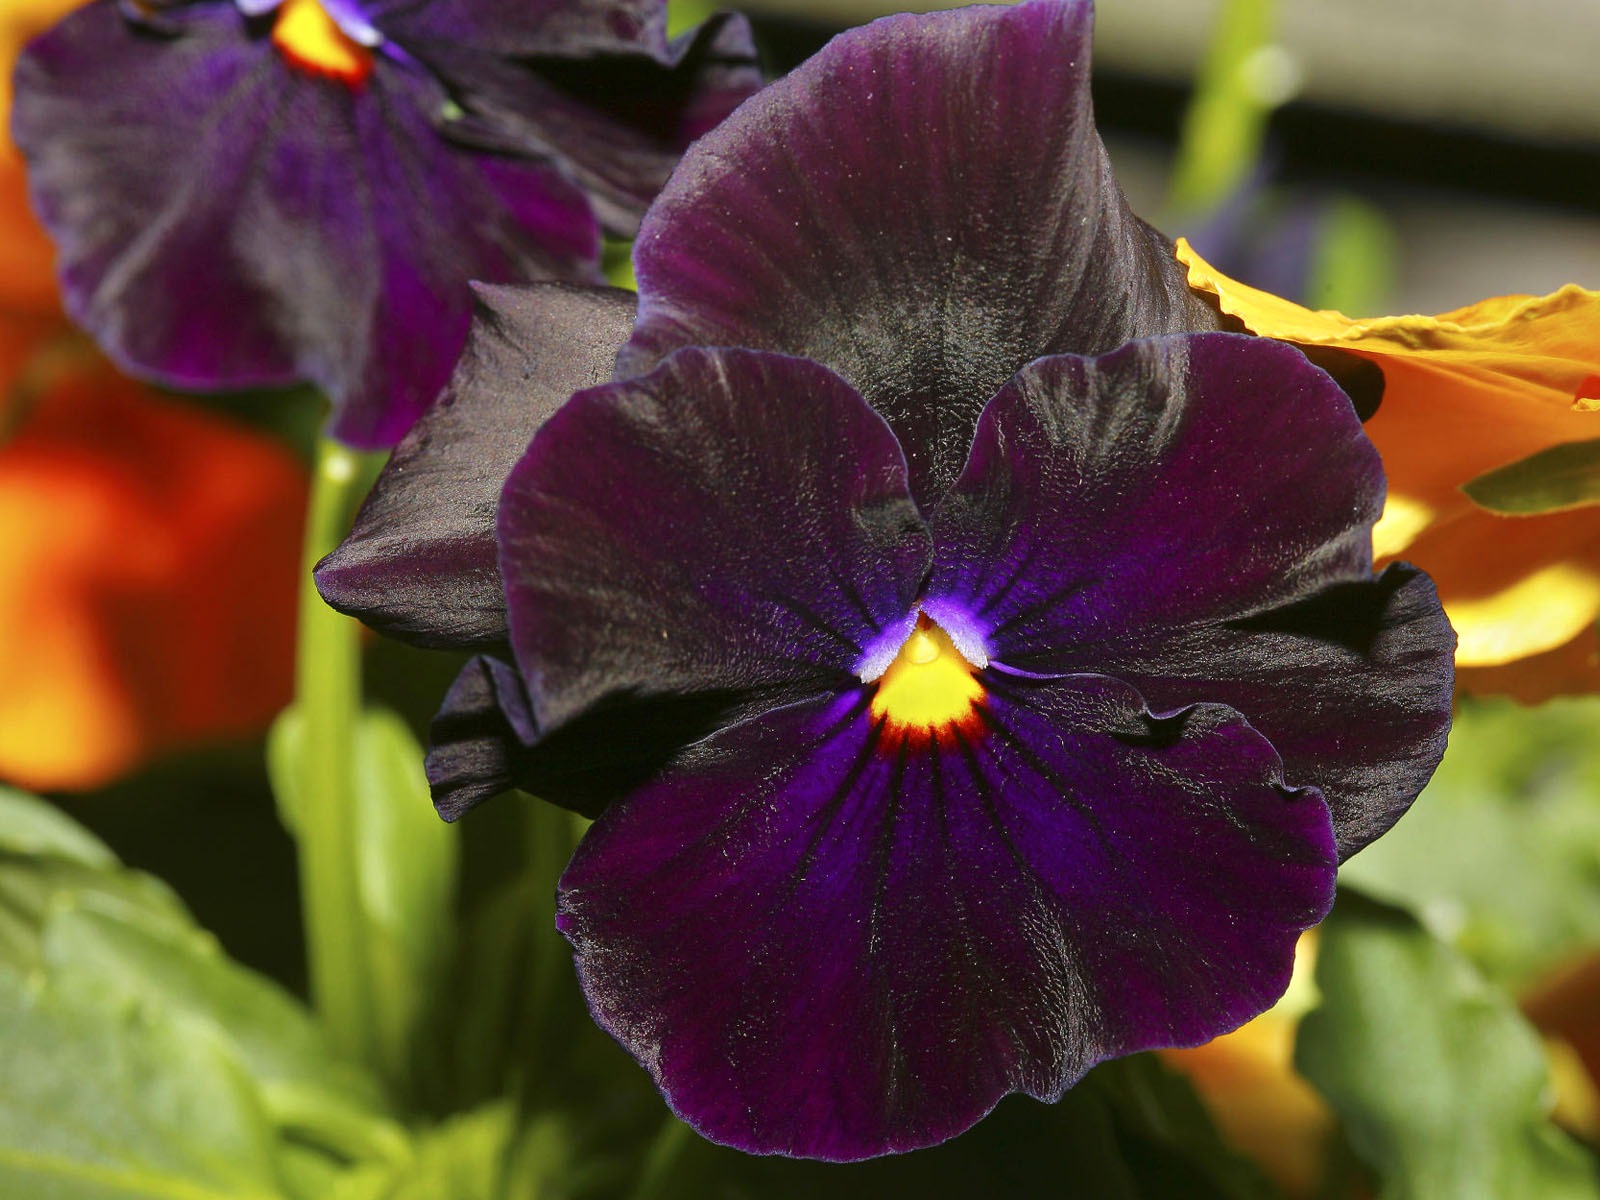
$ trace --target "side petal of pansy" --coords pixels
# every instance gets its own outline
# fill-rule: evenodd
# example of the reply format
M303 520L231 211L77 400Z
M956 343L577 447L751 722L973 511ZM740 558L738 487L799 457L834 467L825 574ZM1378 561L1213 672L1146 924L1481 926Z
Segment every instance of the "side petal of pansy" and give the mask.
M721 15L669 42L665 36L665 2L627 6L596 3L527 6L472 1L464 5L392 5L393 14L376 20L451 85L475 119L454 128L458 136L536 149L559 161L590 198L603 225L613 233L630 237L689 144L722 121L761 86L762 78L748 24L742 16ZM464 40L459 31L480 26L484 34Z
M674 769L606 813L584 840L558 887L558 925L575 946L578 972L596 1019L649 1069L675 1111L708 1138L747 1150L845 1161L926 1146L963 1132L1012 1091L1052 1101L1100 1060L1152 1047L1199 1044L1263 1011L1287 986L1297 932L1321 919L1332 899L1335 853L1327 808L1315 792L1289 793L1275 752L1235 711L1206 704L1157 720L1130 686L1097 675L1035 684L993 679L980 724L926 748L887 734L864 689L763 714L697 745Z
M907 451L916 495L931 498L959 472L980 406L1024 364L1047 353L1102 353L1138 335L1221 327L1219 315L1188 292L1167 242L1129 212L1093 125L1089 93L1091 6L1087 0L1029 0L1021 4L887 18L836 37L822 52L758 95L691 148L644 223L634 256L641 300L639 327L618 361L621 373L642 373L670 351L686 345L738 345L801 355L842 373L889 420Z
M572 393L607 381L617 352L633 326L635 297L618 289L561 284L474 286L476 309L468 342L449 384L391 455L344 541L316 567L316 585L328 604L393 637L433 648L492 647L507 642L505 595L499 569L495 516L504 482L536 431Z
M689 349L674 355L649 376L578 393L542 428L507 482L499 512L499 535L513 650L528 684L532 713L545 733L600 705L711 695L763 706L828 691L860 675L879 674L907 635L931 553L927 529L908 495L904 455L887 425L845 381L814 362L751 351Z
M66 307L128 370L173 386L206 389L313 381L337 404L333 433L351 445L374 448L394 445L445 382L467 333L471 306L466 280L597 279L598 228L583 192L551 164L500 154L474 153L440 134L450 99L443 85L395 45L358 46L335 28L324 39L347 56L342 66L302 61L294 36L273 37L317 6L305 0L253 21L219 0L159 10L150 29L113 0L99 0L31 44L18 65L14 125L16 141L29 160L34 201L60 249Z
M1600 614L1600 511L1592 508L1533 516L1505 517L1476 506L1462 487L1487 473L1562 444L1600 439L1600 292L1571 285L1547 296L1502 296L1444 314L1351 319L1332 311L1312 311L1222 276L1180 239L1177 250L1193 288L1254 333L1311 348L1331 348L1376 364L1384 375L1383 401L1365 427L1384 458L1389 484L1388 506L1373 535L1379 561L1403 554L1428 568L1462 637L1456 661L1461 668L1502 668L1529 659L1526 679L1502 671L1493 676L1529 699L1600 682L1593 627ZM1549 657L1549 652L1577 641L1589 648Z
M1383 502L1382 467L1344 392L1293 348L1231 333L1142 340L1095 360L1059 356L1029 365L996 397L982 417L966 471L932 518L939 554L923 611L954 635L980 647L994 668L1024 676L1049 677L1094 670L1127 679L1162 710L1200 701L1221 701L1243 712L1282 755L1290 785L1319 787L1332 809L1342 855L1354 852L1394 822L1420 791L1442 754L1450 715L1453 636L1426 577L1406 567L1372 578L1369 533Z

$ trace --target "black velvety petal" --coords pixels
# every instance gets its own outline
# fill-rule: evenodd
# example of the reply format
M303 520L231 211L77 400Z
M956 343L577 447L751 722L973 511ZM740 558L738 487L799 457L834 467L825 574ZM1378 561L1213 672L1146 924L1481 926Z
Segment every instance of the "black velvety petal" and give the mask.
M712 736L599 819L558 885L558 924L571 942L593 1014L653 1075L675 1110L705 1136L750 1151L846 1160L925 1146L962 1132L1011 1091L1054 1100L1098 1060L1151 1047L1197 1043L1237 1026L1273 1002L1287 984L1297 933L1323 916L1332 897L1334 852L1327 808L1316 793L1285 790L1276 753L1234 710L1211 705L1154 718L1130 686L1095 675L1040 682L991 679L982 725L915 746L890 738L869 716L869 688L769 712Z
M524 773L528 747L537 737L522 681L515 668L496 658L480 654L466 664L450 688L431 726L425 768L439 815L452 822L473 806L517 785Z
M1202 698L1238 707L1281 753L1290 784L1315 784L1330 801L1341 861L1376 839L1402 816L1442 759L1451 722L1455 639L1430 577L1408 564L1391 564L1376 578L1336 583L1308 597L1220 625L1196 626L1162 644L1131 648L1115 669L1160 705L1191 703Z
M502 153L481 153L439 135L449 93L415 60L386 43L371 50L370 74L356 83L326 77L293 62L268 36L273 16L250 21L231 3L198 3L160 10L157 30L125 17L115 0L101 0L75 12L30 45L17 66L14 134L29 163L34 202L60 249L64 300L70 312L130 371L176 386L203 390L311 380L335 399L334 434L352 446L383 449L396 443L446 381L469 328L468 280L597 279L598 228L583 192L555 165Z
M633 326L634 296L618 289L547 284L521 287L476 285L476 314L467 344L450 384L397 447L361 509L349 536L316 567L317 588L329 604L390 635L428 647L486 647L507 641L504 589L499 572L495 517L503 484L540 425L574 393L607 380L616 352Z
M907 491L904 456L886 424L844 381L813 362L747 351L684 350L649 376L580 393L543 427L507 482L498 518L513 647L540 725L548 731L600 703L634 703L721 693L758 697L763 705L841 687L891 642L890 655L908 633L931 551L927 531Z
M527 149L553 158L586 191L603 224L614 233L632 237L646 208L659 192L687 146L716 125L762 85L748 25L741 16L719 16L668 44L654 23L655 36L620 41L584 53L568 41L542 45L535 39L518 39L530 49L512 49L503 31L515 22L509 13L490 35L459 41L462 24L445 6L431 5L402 10L384 26L417 57L448 82L470 116L449 126L453 136L465 142Z
M1321 788L1332 810L1342 853L1349 854L1392 823L1422 788L1442 753L1450 716L1453 635L1427 579L1410 570L1372 578L1370 530L1383 505L1382 467L1345 393L1290 346L1240 335L1200 334L1148 339L1096 359L1059 356L1028 365L984 412L965 473L932 518L938 552L925 609L946 628L979 642L998 669L1041 678L1094 671L1127 679L1158 709L1216 700L1241 710L1283 754L1288 784Z
M1032 0L1021 5L887 18L839 36L814 58L762 92L690 149L642 227L635 254L641 301L639 326L619 362L619 373L640 373L681 345L738 345L809 357L842 373L889 421L905 446L918 499L934 498L959 472L980 408L1022 365L1046 354L1105 352L1133 338L1157 333L1220 328L1221 317L1191 294L1167 242L1129 212L1093 125L1088 85L1091 6L1086 0Z

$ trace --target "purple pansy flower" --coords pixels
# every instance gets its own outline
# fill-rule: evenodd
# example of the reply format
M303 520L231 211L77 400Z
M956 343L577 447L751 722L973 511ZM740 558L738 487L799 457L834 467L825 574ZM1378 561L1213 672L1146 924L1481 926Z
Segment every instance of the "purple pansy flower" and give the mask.
M638 319L626 294L578 287L480 290L480 319L451 387L400 448L346 542L317 575L329 601L423 644L479 647L437 717L428 772L446 817L514 784L597 818L559 885L558 912L594 1015L650 1071L676 1111L708 1137L749 1150L847 1160L931 1144L967 1128L1010 1091L1053 1098L1105 1057L1214 1037L1267 1007L1286 985L1296 936L1327 910L1337 864L1397 820L1438 763L1449 721L1453 638L1427 577L1402 564L1373 577L1369 532L1383 504L1382 469L1346 394L1292 347L1216 330L1218 316L1190 295L1165 241L1127 211L1088 113L1088 3L1031 0L1018 6L886 19L850 33L748 103L690 151L640 229Z
M336 401L335 436L359 448L393 446L444 383L465 339L472 309L467 280L598 279L599 219L628 234L686 144L724 116L758 84L744 24L723 18L670 45L665 34L665 0L95 0L31 44L17 67L14 135L28 161L35 205L59 244L67 309L130 371L178 387L208 390L312 380Z

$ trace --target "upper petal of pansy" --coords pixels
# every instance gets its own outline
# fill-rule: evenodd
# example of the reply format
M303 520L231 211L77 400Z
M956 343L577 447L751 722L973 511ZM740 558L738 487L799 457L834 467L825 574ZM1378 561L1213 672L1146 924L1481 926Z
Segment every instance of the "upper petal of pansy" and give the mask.
M1343 391L1291 347L1241 335L1200 334L1146 340L1095 360L1061 356L1031 364L994 399L982 418L967 469L933 518L937 553L925 609L948 629L969 629L1000 669L1047 676L1094 670L1130 680L1160 709L1211 699L1242 710L1283 756L1289 784L1320 787L1332 808L1342 852L1348 854L1393 822L1420 790L1441 755L1449 722L1453 636L1427 579L1412 570L1372 579L1369 532L1383 501L1380 463Z
M643 225L635 256L641 299L639 327L619 361L619 373L638 373L683 345L740 345L802 355L839 370L890 421L905 447L918 497L932 497L958 473L980 407L1022 365L1047 353L1101 353L1139 335L1220 327L1220 317L1190 294L1164 240L1129 212L1093 126L1088 85L1091 7L1087 0L1031 0L1020 5L888 18L842 35L790 75L767 88L690 149Z
M870 716L870 686L767 713L712 736L661 777L607 812L587 835L558 887L558 925L575 946L579 975L597 1020L651 1071L675 1111L706 1137L750 1151L849 1160L925 1146L962 1132L1011 1091L1054 1100L1099 1060L1157 1046L1199 1044L1265 1009L1288 983L1297 932L1321 919L1332 897L1334 853L1327 809L1316 793L1285 790L1276 753L1235 711L1209 705L1154 719L1131 687L1097 675L1034 684L983 673L990 686L980 726L919 745L892 739Z
M504 155L475 154L442 138L436 127L448 97L420 68L379 48L363 82L321 76L279 50L264 28L273 18L249 21L230 4L196 4L162 11L160 34L138 28L109 0L75 13L30 46L18 68L14 132L30 163L34 200L60 247L64 296L70 311L129 369L173 385L206 389L310 379L339 404L333 433L356 447L392 446L442 386L466 336L471 306L467 279L593 278L598 230L582 193L553 167Z
M598 703L724 694L733 707L756 696L763 704L838 687L888 644L888 656L906 636L931 551L927 531L907 492L905 458L884 421L843 381L816 363L756 352L685 350L649 376L577 394L539 433L507 482L498 517L513 650L529 687L531 710L545 733Z
M429 647L483 647L507 641L505 594L499 570L495 522L502 487L536 431L572 393L608 380L616 352L633 327L634 295L617 289L551 283L525 286L474 286L477 308L469 340L449 385L396 448L360 510L348 537L316 567L316 584L326 602L389 635Z

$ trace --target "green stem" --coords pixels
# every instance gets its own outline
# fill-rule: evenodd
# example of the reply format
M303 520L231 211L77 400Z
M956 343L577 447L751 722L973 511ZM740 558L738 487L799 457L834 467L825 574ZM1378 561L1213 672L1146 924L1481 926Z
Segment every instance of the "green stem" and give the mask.
M1277 0L1224 0L1213 38L1197 78L1196 89L1185 115L1168 201L1169 215L1180 218L1208 212L1242 183L1259 158L1267 122L1292 89L1289 60L1281 52L1274 54L1272 41L1276 19Z
M363 482L362 459L350 450L324 439L317 448L304 542L299 617L295 704L302 736L295 830L299 846L301 886L312 998L335 1052L354 1061L370 1060L372 996L360 936L359 883L355 845L353 745L361 701L359 624L327 607L313 586L312 567L343 538Z

